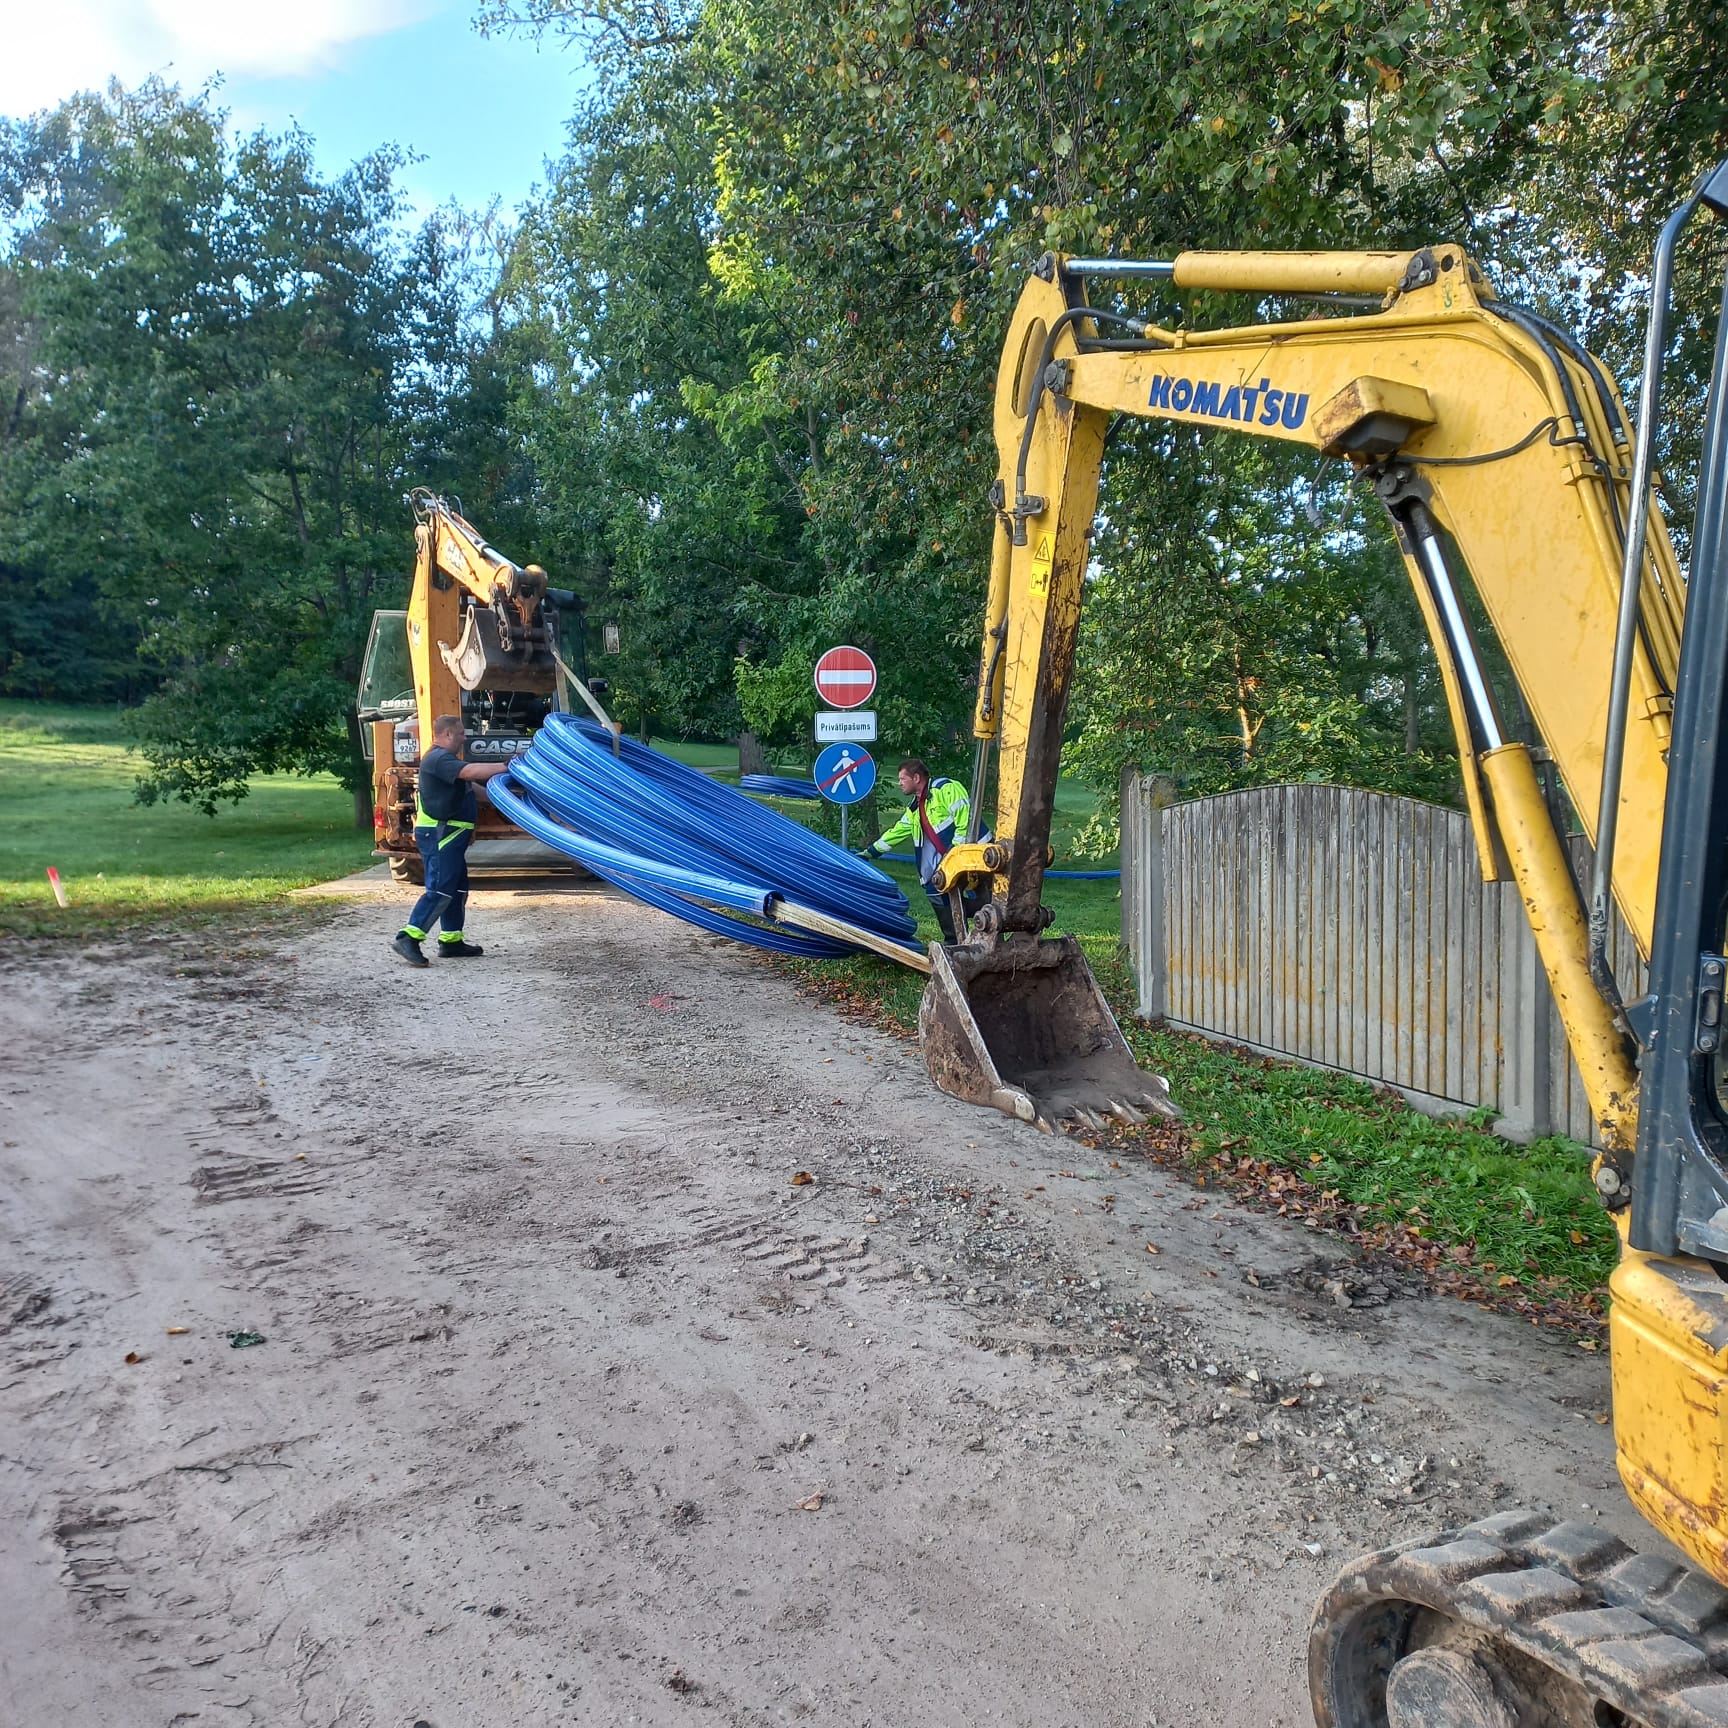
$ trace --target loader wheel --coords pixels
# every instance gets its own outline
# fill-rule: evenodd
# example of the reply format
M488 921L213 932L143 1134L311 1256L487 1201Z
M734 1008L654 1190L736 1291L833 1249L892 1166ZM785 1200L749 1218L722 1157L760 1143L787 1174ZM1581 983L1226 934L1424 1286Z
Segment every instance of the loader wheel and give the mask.
M1728 1724L1728 1591L1702 1573L1654 1556L1641 1555L1594 1526L1514 1511L1358 1560L1342 1572L1316 1610L1310 1639L1309 1676L1315 1721L1322 1728L1706 1728Z
M418 856L410 857L391 854L388 861L393 882L423 887L425 878L424 860Z

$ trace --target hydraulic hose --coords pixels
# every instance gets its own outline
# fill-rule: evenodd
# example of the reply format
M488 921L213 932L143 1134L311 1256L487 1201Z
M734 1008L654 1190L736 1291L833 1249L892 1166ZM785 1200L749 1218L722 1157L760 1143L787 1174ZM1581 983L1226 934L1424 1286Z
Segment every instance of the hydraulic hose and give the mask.
M792 930L771 922L784 904L856 927L884 945L922 956L905 896L887 876L796 822L664 755L585 719L554 712L539 730L530 749L487 785L490 801L507 819L637 899L712 933L772 951L810 957L836 957L859 951L866 945Z

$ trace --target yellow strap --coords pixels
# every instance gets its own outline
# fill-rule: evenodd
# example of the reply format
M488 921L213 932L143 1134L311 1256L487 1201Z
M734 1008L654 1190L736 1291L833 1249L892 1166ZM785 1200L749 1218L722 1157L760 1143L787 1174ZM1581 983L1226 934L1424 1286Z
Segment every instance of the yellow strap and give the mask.
M417 791L416 800L416 827L438 828L440 823L426 812ZM455 837L456 832L473 830L475 823L451 820L441 824L452 831L439 842L440 849Z

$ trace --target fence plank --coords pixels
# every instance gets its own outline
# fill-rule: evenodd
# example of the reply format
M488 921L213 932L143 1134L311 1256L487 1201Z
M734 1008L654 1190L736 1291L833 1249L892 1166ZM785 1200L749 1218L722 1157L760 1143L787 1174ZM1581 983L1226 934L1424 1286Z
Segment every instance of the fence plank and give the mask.
M1162 1011L1176 1025L1359 1075L1459 1108L1487 1107L1536 1133L1551 1129L1589 1141L1594 1128L1513 887L1482 883L1467 818L1462 812L1358 789L1316 785L1269 786L1174 804L1169 782L1123 775L1123 931L1144 1012ZM1616 915L1610 957L1628 997L1644 990L1643 968L1630 933ZM1588 847L1580 838L1570 843L1575 872L1588 873Z

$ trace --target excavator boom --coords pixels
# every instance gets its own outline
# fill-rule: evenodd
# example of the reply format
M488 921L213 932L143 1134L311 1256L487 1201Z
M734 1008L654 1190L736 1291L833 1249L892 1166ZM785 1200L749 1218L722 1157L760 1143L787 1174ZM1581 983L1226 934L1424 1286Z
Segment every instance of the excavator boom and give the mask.
M1122 413L1297 443L1350 462L1387 508L1440 665L1485 878L1509 870L1536 914L1542 959L1606 1138L1629 1151L1635 1079L1616 1012L1593 981L1581 909L1526 746L1509 736L1473 641L1453 554L1461 555L1569 793L1593 836L1600 801L1625 524L1632 513L1630 423L1606 371L1563 332L1494 298L1477 266L1455 245L1398 254L1191 253L1156 266L1046 257L1025 288L1007 338L996 388L997 518L974 735L999 755L995 846L955 849L944 884L992 879L971 972L1029 969L1023 955L1043 927L1042 880L1106 427ZM1615 893L1642 950L1648 952L1684 591L1664 525L1655 517L1642 556L1618 814ZM1380 310L1240 328L1170 331L1087 304L1087 285L1109 273L1255 294L1384 292ZM933 1024L964 1022L952 990L928 1015ZM1097 1017L1078 1025L1078 1046L1097 1043Z

